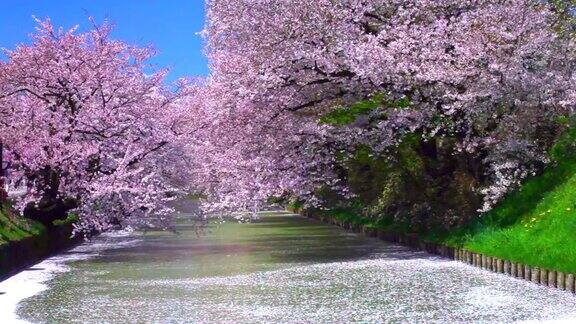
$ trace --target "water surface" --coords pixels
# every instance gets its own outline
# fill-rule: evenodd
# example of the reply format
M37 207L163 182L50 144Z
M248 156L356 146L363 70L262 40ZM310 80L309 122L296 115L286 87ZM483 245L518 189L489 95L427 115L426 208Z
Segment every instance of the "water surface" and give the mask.
M576 319L576 297L565 292L538 286L502 275L482 271L457 262L443 259L344 231L336 227L285 213L273 213L249 224L230 222L223 225L212 224L207 235L197 236L194 226L184 223L179 226L179 234L163 233L132 234L120 233L104 235L57 257L48 260L0 284L0 303L32 295L16 304L16 315L22 320L33 322L160 322L165 323L198 322L345 322L353 321L383 322L502 322ZM34 282L36 276L46 282L33 285L26 289L16 289L21 284ZM6 320L15 314L5 314Z

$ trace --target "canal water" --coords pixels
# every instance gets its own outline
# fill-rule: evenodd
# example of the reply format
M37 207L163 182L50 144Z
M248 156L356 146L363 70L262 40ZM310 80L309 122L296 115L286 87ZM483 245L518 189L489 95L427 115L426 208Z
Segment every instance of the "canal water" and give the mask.
M101 236L72 250L42 262L0 284L0 323L23 322L59 323L63 322L102 323L150 322L159 323L220 322L316 322L335 323L355 321L370 322L451 322L576 321L576 297L568 293L535 285L508 277L479 270L460 263L417 252L371 238L346 232L336 227L282 212L271 212L250 223L229 222L210 225L207 233L198 236L195 227L184 222L178 226L179 234L165 233L113 233Z

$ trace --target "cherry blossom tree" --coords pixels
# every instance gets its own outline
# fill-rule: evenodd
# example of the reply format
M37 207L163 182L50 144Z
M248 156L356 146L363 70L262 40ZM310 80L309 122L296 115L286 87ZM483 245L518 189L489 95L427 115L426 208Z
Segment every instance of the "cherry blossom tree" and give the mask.
M190 108L190 97L196 87L183 81L178 83L175 90L164 85L165 70L156 70L145 62L155 53L151 48L135 47L110 38L111 27L107 24L99 26L95 24L91 30L80 33L75 30L55 29L49 20L38 20L38 32L32 36L32 44L18 46L15 50L5 52L9 59L0 65L0 137L11 166L11 178L27 184L27 194L18 203L27 215L50 225L54 219L64 219L70 211L78 214L77 232L103 231L115 225L132 226L166 227L172 211L166 203L185 188L182 177L188 176L182 167L185 145L181 137L189 133L190 124L184 117Z
M5 162L3 157L4 155L3 143L0 140L0 206L4 204L7 198L8 193L7 192L5 188L5 172L7 168L8 165L4 165ZM7 162L6 160L6 164L8 164Z
M261 209L268 198L281 196L288 192L303 197L314 198L312 194L317 185L325 183L329 177L337 181L336 175L331 170L339 144L335 142L330 146L330 134L327 127L318 126L316 122L291 116L278 116L271 120L271 115L256 113L250 110L251 104L229 110L222 108L227 104L221 100L225 98L217 90L217 85L211 84L207 89L202 104L205 110L203 119L212 121L209 126L194 134L198 139L193 155L198 163L197 173L201 174L203 189L208 200L207 211L244 211L253 212Z
M574 47L571 39L555 30L559 17L549 4L528 0L497 1L493 0L417 0L351 0L339 1L211 0L208 4L208 22L205 30L212 72L208 86L214 94L213 102L214 118L220 132L208 141L209 174L219 174L214 189L227 205L242 201L243 208L252 208L267 197L289 192L298 196L309 196L321 185L345 187L340 184L335 160L338 154L359 144L367 145L380 155L399 143L407 133L419 133L426 142L446 135L459 140L454 153L465 152L484 164L490 183L484 190L487 209L540 164L546 162L545 147L537 143L543 125L552 124L555 116L572 114L574 106ZM322 116L381 94L389 99L349 125L336 127L320 123ZM404 100L408 105L385 104Z

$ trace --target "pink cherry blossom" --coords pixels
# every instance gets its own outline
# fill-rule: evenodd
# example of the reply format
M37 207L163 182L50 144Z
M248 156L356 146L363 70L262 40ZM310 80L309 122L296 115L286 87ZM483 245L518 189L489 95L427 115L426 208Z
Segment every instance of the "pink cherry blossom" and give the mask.
M483 0L404 0L382 1L373 0L317 1L293 0L211 0L208 4L208 20L205 31L212 74L207 83L210 98L205 104L213 117L214 132L206 135L202 166L207 177L213 176L211 195L219 199L222 208L231 206L245 210L257 210L268 197L288 194L314 202L314 190L325 185L347 191L338 174L336 153L354 149L357 144L369 145L377 154L386 154L386 149L397 144L405 134L417 132L425 138L448 136L458 138L460 150L483 157L492 184L485 189L487 209L532 170L533 166L546 160L542 147L533 144L538 134L538 126L561 114L571 114L574 106L574 43L554 30L556 17L548 4L526 0L499 1ZM392 100L407 99L410 107L390 107L383 105L366 118L348 126L334 127L319 123L319 117L335 108L346 106L379 93Z
M146 62L155 52L150 48L139 48L111 39L109 25L95 26L85 33L54 28L49 20L38 21L38 32L32 36L33 44L19 45L14 51L7 51L8 61L0 65L0 113L3 117L0 132L0 139L11 162L11 177L17 180L25 180L29 191L18 203L22 208L29 202L36 203L46 196L56 199L74 199L78 207L70 212L79 214L80 220L76 226L79 232L102 231L113 225L166 226L172 210L165 204L183 189L180 182L174 181L187 172L180 169L185 143L181 138L189 132L185 104L196 87L181 81L175 91L163 85L166 70L153 71Z

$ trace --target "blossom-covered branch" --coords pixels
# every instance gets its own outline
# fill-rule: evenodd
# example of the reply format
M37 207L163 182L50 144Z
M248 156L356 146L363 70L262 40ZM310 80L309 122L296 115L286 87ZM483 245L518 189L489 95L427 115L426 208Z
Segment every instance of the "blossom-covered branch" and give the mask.
M80 218L76 229L85 232L105 230L113 225L166 226L171 212L165 203L183 188L170 179L178 179L185 171L174 167L174 156L182 157L185 146L180 134L188 127L184 102L188 103L195 86L182 83L178 91L172 91L163 84L166 70L154 71L145 63L154 53L152 49L135 47L110 38L111 27L105 24L83 33L72 30L55 29L49 20L38 21L38 32L34 34L32 44L18 46L15 50L7 52L8 60L0 66L0 111L3 117L0 136L11 164L11 178L28 186L28 192L19 203L26 213L48 224L55 218L65 218L69 212L76 212Z
M336 170L338 152L365 144L379 154L399 144L406 134L417 133L425 140L440 137L451 137L457 140L456 150L469 153L485 164L486 176L492 180L485 191L488 208L537 165L545 161L544 146L535 144L542 126L553 123L555 116L572 114L574 106L574 42L565 34L557 32L558 15L550 4L528 0L497 1L459 0L330 1L212 0L209 4L206 31L212 73L208 87L214 94L213 109L218 111L216 122L224 131L208 142L218 149L209 150L211 172L220 176L215 187L228 205L236 201L263 201L265 197L285 193L309 197L315 189L327 185L344 189ZM351 124L334 126L319 122L326 114L380 94L387 98L364 117ZM386 104L400 101L406 104Z

